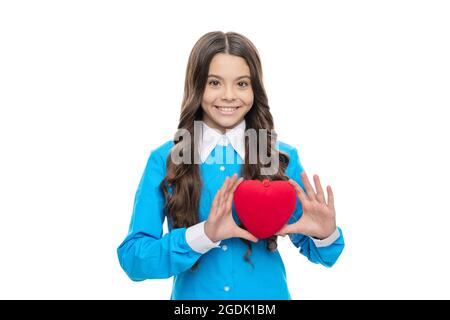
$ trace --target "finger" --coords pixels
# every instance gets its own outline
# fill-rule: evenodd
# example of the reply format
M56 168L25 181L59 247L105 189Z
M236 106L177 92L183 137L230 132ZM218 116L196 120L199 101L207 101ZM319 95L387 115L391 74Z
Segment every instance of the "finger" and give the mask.
M219 191L220 192L220 196L218 204L218 213L219 215L223 214L224 208L225 197L225 193L229 183L229 177L227 176L222 186Z
M224 195L223 193L224 198L224 202L228 202L230 192L235 182L236 178L237 175L234 175L230 178L228 178L228 182L226 186L226 189L224 191Z
M295 233L296 233L295 230L294 224L286 224L281 230L276 233L278 233L284 236L288 234Z
M238 179L237 178L237 173L234 177L233 175L234 180L231 186L230 187L228 194L229 199L232 199L233 197L233 195L237 187L243 180L243 178L242 177Z
M224 187L224 191L223 196L224 194L225 198L229 190L230 186L232 182L233 176L231 179L228 175L225 180L224 186L222 187Z
M282 236L282 237L286 236L287 233L285 231L285 227L286 225L282 227L279 231L275 233L275 235Z
M240 180L236 180L230 188L230 189L227 195L226 196L226 201L225 199L226 205L225 210L227 213L231 213L232 209L233 200L234 192L239 184L242 182L243 178L238 179ZM237 179L237 174L236 177Z
M234 182L231 186L228 193L226 198L227 206L227 210L230 210L232 205L233 198L234 192L239 184L244 179L240 178L241 179L237 180L237 176L236 174L236 178Z
M240 178L236 180L230 192L233 193L234 193L236 189L239 185L244 179L245 178L241 177Z
M302 187L295 181L291 179L289 179L289 183L290 181L291 185L293 185L301 203L304 204L309 200Z
M211 211L213 214L214 215L218 214L217 213L218 206L219 202L220 191L218 192L217 192L213 200L211 207Z
M221 213L221 207L223 200L223 193L222 189L219 189L219 190L216 195L217 199L216 215L220 215Z
M224 182L221 187L221 190L225 191L228 185L228 182L230 178L227 176L224 181Z
M308 230L308 226L304 224L301 216L300 219L297 221L291 224L286 225L284 231L285 233L290 234L308 234L306 233Z
M230 196L231 200L233 200L234 194L234 193L239 185L240 185L240 182L241 184L243 180L244 182L244 178L242 177L238 179L235 183L230 191Z
M226 208L226 198L225 191L223 190L221 190L221 201L219 205L218 211L220 212L220 215L222 215L226 213L225 206Z
M221 211L227 212L225 210L227 204L229 192L231 186L233 182L234 176L231 178L227 176L224 183L222 193Z
M303 171L301 174L301 178L305 187L308 198L312 200L317 200L316 197L315 192L312 186L309 181L307 174Z
M334 203L334 194L333 194L331 186L327 186L328 199L328 203L327 204L331 209L335 210Z
M230 179L229 177L228 186L227 184L227 189L225 191L225 195L228 196L228 195L231 191L233 189L235 182L236 184L237 178L237 174L234 174Z
M226 197L224 201L224 211L227 213L231 214L232 204L233 197L231 192L229 192L229 193Z
M325 200L324 193L321 185L320 180L318 175L314 175L313 178L316 190L317 190L317 192L316 196L318 201L325 204L326 203Z
M236 183L238 179L237 178L238 175L237 174L233 174L233 175L230 180L229 187L227 191L230 193L233 190L234 186Z
M248 231L243 229L239 227L238 227L236 231L235 236L238 237L245 239L246 239L255 243L258 241L258 238L257 238L249 232Z
M227 193L227 189L229 188L230 178L228 175L225 179L225 180L221 188L221 191L222 195L224 201L225 199L225 197Z

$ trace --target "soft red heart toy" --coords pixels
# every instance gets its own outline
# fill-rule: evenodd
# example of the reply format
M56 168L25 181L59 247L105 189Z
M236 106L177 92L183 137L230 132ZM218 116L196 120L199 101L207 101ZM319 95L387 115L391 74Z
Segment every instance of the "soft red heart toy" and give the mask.
M257 180L245 180L239 184L234 193L234 205L239 218L247 230L255 236L260 239L271 237L285 225L295 210L296 202L296 193L294 187L287 181L271 181L264 179L263 181Z

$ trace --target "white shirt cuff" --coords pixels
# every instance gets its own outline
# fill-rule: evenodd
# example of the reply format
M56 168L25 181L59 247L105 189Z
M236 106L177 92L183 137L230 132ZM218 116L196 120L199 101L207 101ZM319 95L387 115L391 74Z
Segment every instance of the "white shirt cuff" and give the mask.
M203 254L213 248L218 247L221 241L216 242L212 242L204 232L204 227L205 221L203 221L186 229L186 241L191 248L195 251Z
M324 239L316 239L312 237L310 237L313 241L316 247L325 247L330 245L334 242L340 237L340 233L338 229L336 227L336 229L331 235Z

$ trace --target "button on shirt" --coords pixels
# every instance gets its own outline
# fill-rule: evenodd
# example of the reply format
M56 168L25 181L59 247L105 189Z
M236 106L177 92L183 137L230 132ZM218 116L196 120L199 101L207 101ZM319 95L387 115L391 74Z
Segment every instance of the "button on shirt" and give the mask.
M128 234L117 250L120 265L131 279L136 281L174 277L171 299L290 299L283 262L278 251L270 252L266 249L266 240L260 240L257 244L252 243L252 253L250 257L254 267L243 259L248 247L239 237L213 242L204 234L204 223L208 217L213 198L222 185L226 177L237 173L240 178L240 170L245 157L245 121L243 121L224 135L202 123L202 134L198 143L201 160L200 175L203 182L199 204L199 217L201 222L187 228L173 228L169 221L169 232L163 235L164 209L164 199L159 187L166 174L166 161L174 142L168 141L151 152L137 190ZM337 228L335 232L326 239L319 240L300 234L289 235L291 241L308 260L329 267L335 263L344 247L344 240L341 229ZM288 154L290 159L285 174L303 187L300 176L303 169L296 149L288 144L278 141L276 148ZM302 216L301 202L297 198L297 206L288 223L293 223ZM193 271L189 270L198 259L199 267ZM233 206L233 216L239 225L239 220Z

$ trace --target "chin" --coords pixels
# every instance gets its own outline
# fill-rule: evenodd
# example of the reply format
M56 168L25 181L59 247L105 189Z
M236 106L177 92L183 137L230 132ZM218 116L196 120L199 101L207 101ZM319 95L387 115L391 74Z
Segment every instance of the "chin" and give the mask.
M215 122L217 123L222 127L227 128L231 128L238 124L241 120L240 118L235 118L237 119L227 119L226 121L220 120Z

